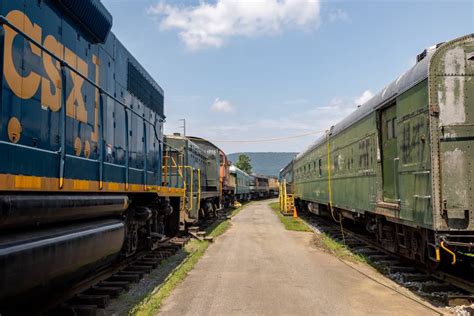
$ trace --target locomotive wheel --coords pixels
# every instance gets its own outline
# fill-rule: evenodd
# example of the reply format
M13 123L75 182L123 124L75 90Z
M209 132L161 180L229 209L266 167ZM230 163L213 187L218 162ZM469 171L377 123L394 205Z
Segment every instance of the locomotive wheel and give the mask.
M138 245L138 230L136 226L132 224L128 226L126 237L125 246L126 253L125 251L125 256L128 257L132 255L136 252Z

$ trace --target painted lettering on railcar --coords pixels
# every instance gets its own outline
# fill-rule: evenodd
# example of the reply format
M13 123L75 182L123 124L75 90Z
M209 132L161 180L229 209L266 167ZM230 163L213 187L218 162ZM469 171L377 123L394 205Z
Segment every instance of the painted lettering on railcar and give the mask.
M78 73L87 78L89 74L89 64L95 69L95 83L99 85L99 58L93 54L89 63L78 56L70 49L66 47L52 35L43 34L41 26L31 21L29 17L19 10L12 10L6 17L8 21L53 54L55 58L32 43L28 43L29 51L39 59L38 64L42 65L45 76L32 69L27 69L28 75L24 76L17 68L18 60L23 56L14 54L14 42L19 34L14 30L6 25L5 30L4 55L4 76L8 86L17 97L23 99L32 99L39 90L42 109L58 112L62 108L61 88L62 90L60 61L65 62L77 72L72 71L68 72L72 82L72 86L66 98L66 115L73 119L88 124L88 114L84 98L83 89L85 81ZM94 129L91 135L91 140L96 143L98 139L98 112L99 92L96 88L94 122Z

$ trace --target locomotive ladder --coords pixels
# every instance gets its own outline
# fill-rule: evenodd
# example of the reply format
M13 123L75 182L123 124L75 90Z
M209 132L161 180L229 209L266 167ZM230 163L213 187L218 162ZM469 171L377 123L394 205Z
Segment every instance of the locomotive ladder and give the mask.
M295 206L294 199L294 195L292 194L287 194L286 185L286 180L283 180L280 184L280 188L279 192L280 192L279 196L280 202L280 211L283 215L287 215L288 216L293 215L294 210Z

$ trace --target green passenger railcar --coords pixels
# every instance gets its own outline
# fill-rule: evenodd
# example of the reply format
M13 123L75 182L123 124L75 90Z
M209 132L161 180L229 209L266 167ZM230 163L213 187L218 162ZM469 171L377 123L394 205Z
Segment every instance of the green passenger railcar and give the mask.
M298 155L282 172L279 178L287 178L293 172L295 194L299 205L315 213L330 211L337 216L366 221L368 229L376 235L378 240L385 248L425 263L440 261L440 256L455 260L444 248L454 251L458 259L474 249L474 194L472 188L474 176L474 35L468 35L428 49L416 57L418 63L341 122L332 127L308 149Z

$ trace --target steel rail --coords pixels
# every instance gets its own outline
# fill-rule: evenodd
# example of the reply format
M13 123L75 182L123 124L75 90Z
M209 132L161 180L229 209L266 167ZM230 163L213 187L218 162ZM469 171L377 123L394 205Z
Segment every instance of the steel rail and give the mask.
M344 234L346 237L350 237L378 251L396 259L403 263L408 264L419 271L423 273L428 277L431 277L439 281L447 282L457 288L469 293L470 295L474 295L474 283L468 281L444 271L431 271L417 262L385 249L375 241L360 234L355 232L346 226L344 228ZM336 223L328 219L316 216L310 217L319 223L323 222L323 225L331 226L335 230L340 231L339 225ZM300 218L309 226L319 230L320 229L307 220L304 216ZM352 252L351 247L347 247L348 250Z

